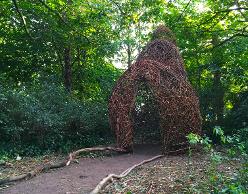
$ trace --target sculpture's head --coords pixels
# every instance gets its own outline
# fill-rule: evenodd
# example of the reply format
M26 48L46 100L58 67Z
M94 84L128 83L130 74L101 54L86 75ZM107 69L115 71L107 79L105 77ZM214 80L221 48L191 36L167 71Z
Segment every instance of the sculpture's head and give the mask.
M174 34L169 28L164 25L159 25L153 32L152 34L151 41L158 39L168 40L169 41L176 45L176 38Z

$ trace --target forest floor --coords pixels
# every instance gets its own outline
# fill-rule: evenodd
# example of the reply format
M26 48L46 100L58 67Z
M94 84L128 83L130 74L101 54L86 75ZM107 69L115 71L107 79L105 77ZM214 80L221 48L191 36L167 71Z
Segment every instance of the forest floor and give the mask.
M157 155L160 154L159 146L143 145L136 147L134 154L121 154L108 156L104 155L95 157L85 157L78 159L78 163L74 163L69 166L55 170L51 170L46 173L42 173L32 179L18 182L0 187L0 193L7 194L68 194L89 193L106 175L113 173L118 174L122 172L133 165ZM188 154L177 156L168 156L140 167L133 171L128 176L109 185L102 193L147 193L147 194L187 192L192 188L196 188L200 183L204 183L209 169L207 169L210 162L208 156L202 153L195 153L189 160ZM10 164L4 167L0 167L0 178L25 173L31 170L45 162L53 161L53 162L61 160L63 156L47 156L36 160L28 158ZM235 173L240 166L240 161L231 161L227 164L221 164L218 168L227 175Z

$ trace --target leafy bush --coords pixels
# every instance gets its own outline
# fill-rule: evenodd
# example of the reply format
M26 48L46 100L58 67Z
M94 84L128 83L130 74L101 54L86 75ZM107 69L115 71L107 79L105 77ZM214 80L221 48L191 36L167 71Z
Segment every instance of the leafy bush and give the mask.
M187 190L191 191L195 191L192 193L246 193L248 186L248 168L247 147L243 146L247 143L247 139L242 139L242 137L239 133L232 136L228 136L224 135L224 131L218 126L213 129L214 134L218 136L222 143L226 146L227 150L227 154L224 155L214 149L212 142L208 137L203 138L198 135L190 133L187 137L191 146L199 143L204 146L205 150L210 154L210 161L207 172L206 170L208 180L204 182L195 187L191 187ZM226 174L220 171L218 167L221 163L228 163L232 160L236 160L241 161L242 166L231 175ZM242 130L240 134L244 134ZM247 128L243 131L245 131L247 132Z
M248 128L243 128L238 130L237 135L240 141L244 146L244 149L248 155Z
M226 119L225 126L226 124L225 128L226 128L230 131L236 132L232 130L229 129L239 129L243 128L248 127L248 113L247 115L248 109L248 91L247 91L239 94L237 99L235 103L233 108L229 114Z
M109 128L107 114L107 104L99 103L82 102L65 92L63 88L56 84L46 82L42 84L36 82L35 86L26 87L22 87L18 89L7 88L0 85L0 142L0 155L4 153L27 155L34 155L52 151L62 151L66 152L77 147L92 146L98 144L105 144L111 136L111 131Z

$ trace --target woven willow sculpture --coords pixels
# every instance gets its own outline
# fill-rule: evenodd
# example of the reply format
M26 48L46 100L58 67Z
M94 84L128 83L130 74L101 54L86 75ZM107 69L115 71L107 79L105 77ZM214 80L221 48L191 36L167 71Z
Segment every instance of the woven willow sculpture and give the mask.
M164 26L160 26L153 32L152 40L139 55L135 63L124 72L117 82L113 90L109 103L109 115L111 127L115 132L116 139L118 147L131 151L133 150L133 140L134 134L132 112L135 107L135 102L139 84L144 83L150 88L155 98L158 108L160 127L161 140L162 148L163 153L180 150L187 147L187 141L186 136L191 132L198 134L201 134L201 118L199 108L199 100L188 80L182 58L179 53L174 36L170 30Z

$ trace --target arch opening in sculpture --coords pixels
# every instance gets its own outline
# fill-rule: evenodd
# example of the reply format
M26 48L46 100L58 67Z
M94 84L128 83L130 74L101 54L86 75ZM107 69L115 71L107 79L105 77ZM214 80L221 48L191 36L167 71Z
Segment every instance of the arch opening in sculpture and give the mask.
M147 144L152 145L150 144L156 145L161 144L161 134L159 113L159 109L158 104L156 98L153 93L152 88L151 89L149 85L145 80L138 82L137 92L135 98L135 105L131 113L131 116L133 128L133 139L134 144L143 144L141 145Z

